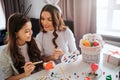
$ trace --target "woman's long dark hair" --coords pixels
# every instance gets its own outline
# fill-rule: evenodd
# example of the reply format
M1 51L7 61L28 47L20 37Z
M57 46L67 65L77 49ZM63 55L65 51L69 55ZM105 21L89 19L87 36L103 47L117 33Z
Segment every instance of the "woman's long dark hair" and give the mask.
M57 39L58 35L58 34L56 33L57 29L58 26L58 30L61 31L65 30L67 28L63 25L65 25L63 20L61 16L61 14L58 8L50 4L46 4L48 5L45 5L41 11L40 16L40 21L39 22L42 29L40 29L44 32L42 33L46 33L46 32L43 27L41 21L41 15L43 11L46 11L50 13L52 17L52 22L54 29L54 33L53 31L54 39L53 37L52 41L56 49L58 47L55 41Z
M10 51L10 55L12 59L14 65L19 72L19 73L23 73L25 71L20 67L23 66L24 66L25 62L25 58L22 56L19 48L16 41L17 41L16 35L15 33L19 31L26 23L30 21L29 17L23 15L18 13L14 13L16 14L11 15L8 20L7 26L9 39L8 43L8 47ZM33 62L37 61L40 61L41 59L41 52L37 46L37 45L33 37L32 38L30 42L27 42L28 48L27 50L29 58L31 59L29 60ZM37 65L35 71L37 71L37 69L40 69L40 65Z

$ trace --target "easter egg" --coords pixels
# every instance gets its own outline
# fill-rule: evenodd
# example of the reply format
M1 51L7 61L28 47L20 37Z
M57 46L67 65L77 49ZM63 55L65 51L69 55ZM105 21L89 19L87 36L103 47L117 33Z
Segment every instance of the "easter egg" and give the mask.
M55 64L53 61L50 61L43 64L43 65L45 69L45 70L49 70L54 68Z
M98 64L96 63L92 63L91 65L91 69L93 72L97 72L96 71L98 68Z
M84 46L89 47L91 46L90 42L87 40L83 40L82 43Z
M90 77L85 77L84 80L90 80Z
M99 43L97 42L93 42L94 47L95 46L99 46Z
M90 44L92 48L94 46L92 42Z

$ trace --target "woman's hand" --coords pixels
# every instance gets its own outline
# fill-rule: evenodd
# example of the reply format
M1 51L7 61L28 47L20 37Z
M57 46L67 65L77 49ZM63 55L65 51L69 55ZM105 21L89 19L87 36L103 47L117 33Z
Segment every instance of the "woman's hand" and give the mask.
M60 49L55 49L53 55L50 57L54 60L57 60L60 56L64 54L64 52Z
M25 76L27 76L31 75L31 72L35 69L35 65L31 62L26 62L24 66L24 72Z
M60 49L55 49L54 52L54 54L58 54L60 56L64 54L64 52Z

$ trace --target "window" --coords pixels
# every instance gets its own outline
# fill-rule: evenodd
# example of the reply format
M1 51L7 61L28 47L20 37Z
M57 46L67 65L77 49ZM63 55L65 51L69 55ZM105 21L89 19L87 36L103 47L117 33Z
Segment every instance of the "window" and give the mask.
M4 30L6 28L5 25L5 16L3 8L1 1L1 0L0 1L0 30Z
M116 37L119 37L120 39L120 0L97 0L97 33L104 35Z

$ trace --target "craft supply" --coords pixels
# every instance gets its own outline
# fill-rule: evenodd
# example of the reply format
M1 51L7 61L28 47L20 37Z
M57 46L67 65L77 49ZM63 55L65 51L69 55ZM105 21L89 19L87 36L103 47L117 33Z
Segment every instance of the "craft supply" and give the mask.
M54 76L54 72L52 72L51 75L52 78Z
M84 72L82 72L82 75L84 75Z
M90 80L94 80L98 75L98 74L94 72L90 72L90 74L89 72L87 76L90 77Z
M65 79L66 79L65 73L63 69L61 68L63 67L59 67L60 70Z
M52 61L50 61L43 64L43 65L45 69L45 70L49 70L54 68L55 67L55 63Z
M87 47L90 47L91 45L89 41L87 40L82 40L82 44Z
M90 80L90 77L87 76L87 78L86 76L84 80Z
M48 77L42 76L41 76L39 80L46 80L47 78Z
M105 75L105 72L103 72L103 75Z
M60 78L61 76L62 75L55 73L57 72L51 72L49 76L51 78Z
M71 63L72 63L78 60L80 54L76 52L70 52L72 53L67 53L62 56L61 61L61 62L66 64Z
M91 63L96 62L94 63L99 63L100 59L100 54L103 44L104 41L103 40L101 36L97 34L93 34L89 33L91 34L85 34L81 40L80 38L80 40L79 44L80 42L79 47L81 48L82 58L84 62Z
M75 72L73 76L76 80L77 79L80 77L79 74Z
M120 65L120 52L119 48L115 47L114 46L112 50L112 47L110 50L106 50L103 54L103 61L106 63L108 63L118 66Z
M112 79L111 75L107 75L109 76L106 76L106 80L112 80Z
M92 72L96 72L97 69L98 71L98 64L94 63L93 64L92 62L91 67Z
M118 78L118 74L116 74L116 78Z
M77 75L75 72L74 75Z
M44 61L40 61L36 62L33 62L34 65L38 64L43 62Z
M42 63L44 61L36 61L38 62L33 62L34 66L35 65ZM24 68L24 66L23 66L20 68Z

